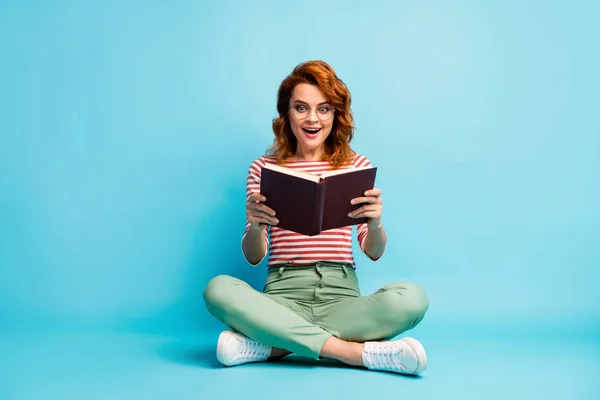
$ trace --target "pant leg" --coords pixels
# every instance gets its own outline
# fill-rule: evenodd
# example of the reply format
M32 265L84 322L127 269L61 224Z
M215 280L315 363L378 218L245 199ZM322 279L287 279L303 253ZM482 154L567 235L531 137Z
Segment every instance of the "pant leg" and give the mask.
M374 340L390 339L405 331L412 329L422 320L429 306L428 298L423 289L411 282L404 282L390 284L385 286L372 295L364 296L346 300L329 309L326 314L318 318L317 324L341 339L359 342Z
M245 282L236 278L224 275L218 275L208 283L203 295L206 306L210 313L222 322L237 331L255 340L267 345L284 349L303 356L318 359L323 345L332 335L330 333L302 317L300 307L290 300L278 297L277 300L273 297L255 290Z

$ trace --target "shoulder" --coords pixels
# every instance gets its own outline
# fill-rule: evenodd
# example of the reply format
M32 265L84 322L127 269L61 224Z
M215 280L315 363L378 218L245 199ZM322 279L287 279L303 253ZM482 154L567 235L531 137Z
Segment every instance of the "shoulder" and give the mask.
M269 156L262 156L258 158L254 160L253 160L249 167L249 171L248 172L250 176L254 176L256 178L260 178L262 168L267 164L271 164L276 162L274 158Z
M353 165L355 167L364 167L371 166L370 160L365 156L361 154L356 153L354 154Z
M258 158L254 159L250 165L250 169L254 169L258 168L259 169L266 165L267 163L271 163L275 162L273 158L269 156L262 156Z

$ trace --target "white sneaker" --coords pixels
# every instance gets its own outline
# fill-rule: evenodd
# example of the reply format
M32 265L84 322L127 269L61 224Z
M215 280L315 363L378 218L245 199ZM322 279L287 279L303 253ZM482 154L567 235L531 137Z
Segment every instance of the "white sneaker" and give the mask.
M427 359L425 351L420 342L415 339L409 337L393 341L369 342L365 342L362 357L364 365L369 369L395 372L410 375L418 375L427 368Z
M246 363L263 361L267 360L271 353L272 347L260 343L249 338L241 333L225 330L220 335L218 339L217 350L217 360L226 366L233 366Z

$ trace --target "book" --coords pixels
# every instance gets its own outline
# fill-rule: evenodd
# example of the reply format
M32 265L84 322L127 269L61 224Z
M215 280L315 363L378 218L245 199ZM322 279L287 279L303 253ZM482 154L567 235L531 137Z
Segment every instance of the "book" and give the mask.
M364 196L365 191L374 188L377 168L373 166L332 170L324 173L319 176L309 173L273 164L266 164L262 169L260 191L266 198L265 204L274 210L279 221L277 227L305 235L312 236L318 235L323 231L367 222L367 218L351 218L347 214L360 207L366 203L353 205L349 202L354 198Z

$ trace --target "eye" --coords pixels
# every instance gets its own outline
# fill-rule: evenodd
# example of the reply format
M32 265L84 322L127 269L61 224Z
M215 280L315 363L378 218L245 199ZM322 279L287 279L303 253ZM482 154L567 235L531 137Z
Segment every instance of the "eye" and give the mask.
M299 112L305 112L307 111L307 107L304 105L296 105L295 108L296 111Z
M318 109L319 113L324 114L325 114L331 111L331 107L327 106L323 106Z

